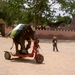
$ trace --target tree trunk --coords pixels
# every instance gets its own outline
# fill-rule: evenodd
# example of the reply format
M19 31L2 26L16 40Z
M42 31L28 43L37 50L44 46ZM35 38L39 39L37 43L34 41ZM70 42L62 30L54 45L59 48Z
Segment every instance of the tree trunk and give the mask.
M38 25L38 17L39 17L37 12L35 12L35 29Z

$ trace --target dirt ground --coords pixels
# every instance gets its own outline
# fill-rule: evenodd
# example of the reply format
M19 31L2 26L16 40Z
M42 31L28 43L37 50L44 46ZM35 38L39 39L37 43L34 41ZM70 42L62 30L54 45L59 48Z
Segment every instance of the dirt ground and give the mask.
M0 75L75 75L75 41L73 40L58 40L58 46L59 52L53 52L52 49L52 43L50 38L50 40L46 39L40 39L40 48L41 46L40 53L44 56L44 60L42 64L36 64L36 63L33 58L28 58L28 57L25 59L19 59L16 57L11 57L11 60L6 60L4 57L4 51L10 51L14 52L15 50L15 45L11 51L10 48L12 44L12 39L8 38L9 39L1 37L0 38ZM28 51L31 52L32 48Z

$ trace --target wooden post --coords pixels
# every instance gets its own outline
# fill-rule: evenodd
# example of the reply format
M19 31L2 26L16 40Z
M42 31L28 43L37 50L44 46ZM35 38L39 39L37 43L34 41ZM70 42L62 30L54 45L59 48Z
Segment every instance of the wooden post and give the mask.
M5 25L2 25L1 28L1 35L4 36L5 36Z

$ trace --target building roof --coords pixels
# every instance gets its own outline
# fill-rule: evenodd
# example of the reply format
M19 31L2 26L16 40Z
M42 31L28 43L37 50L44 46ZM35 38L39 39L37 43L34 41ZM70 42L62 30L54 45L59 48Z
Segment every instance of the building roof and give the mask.
M0 19L0 24L5 24L4 20Z

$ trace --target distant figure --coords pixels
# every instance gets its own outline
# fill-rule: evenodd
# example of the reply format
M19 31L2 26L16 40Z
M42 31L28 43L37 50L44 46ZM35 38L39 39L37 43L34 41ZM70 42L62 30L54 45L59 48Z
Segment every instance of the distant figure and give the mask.
M53 51L55 51L55 47L58 52L57 43L57 37L54 36L52 41L53 43Z

